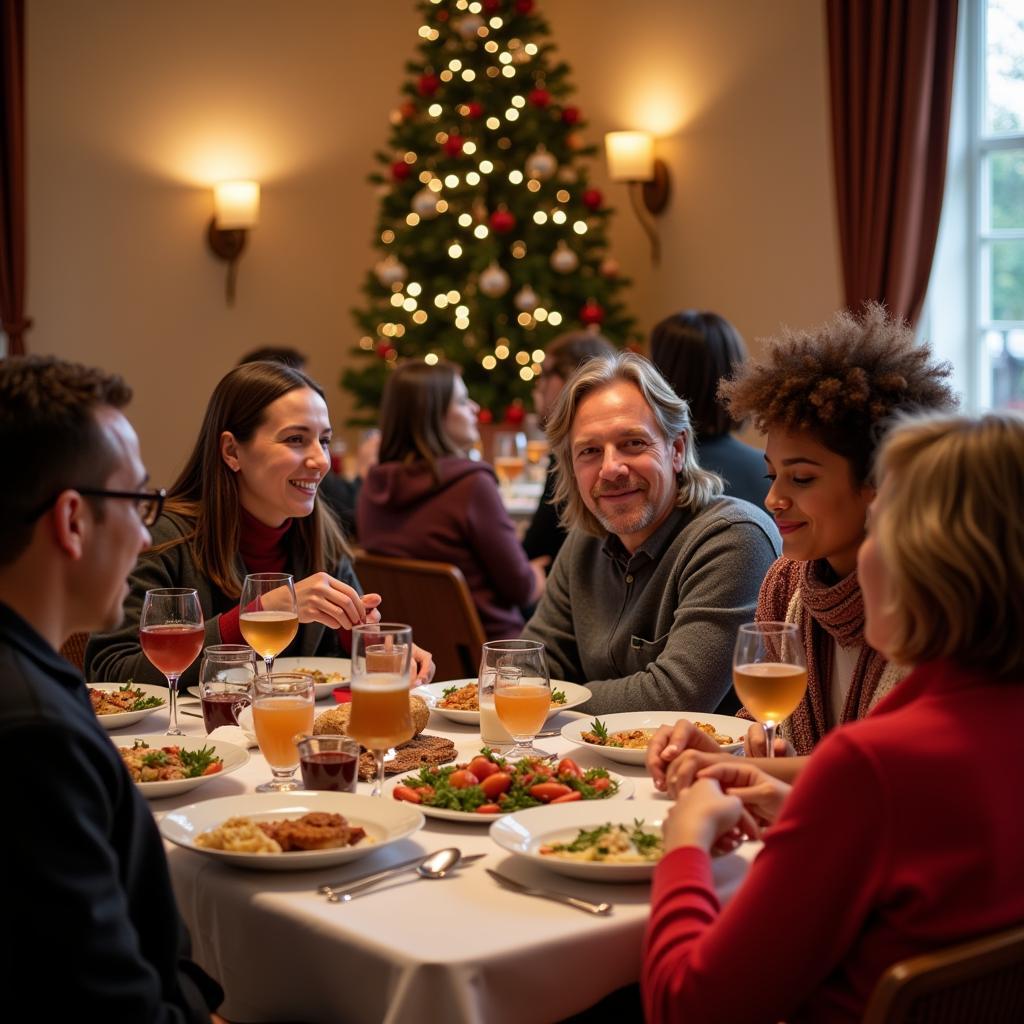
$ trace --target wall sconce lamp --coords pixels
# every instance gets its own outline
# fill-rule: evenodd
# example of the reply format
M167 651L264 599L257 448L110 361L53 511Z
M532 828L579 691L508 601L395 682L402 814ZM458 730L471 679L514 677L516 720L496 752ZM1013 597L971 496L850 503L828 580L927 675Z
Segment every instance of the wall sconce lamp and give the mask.
M660 260L660 244L652 216L664 211L670 195L670 180L667 164L654 156L654 138L648 131L613 131L605 135L606 159L611 180L628 183L631 201L638 218L650 241L652 262L657 265Z
M259 224L260 186L256 181L223 181L214 186L214 199L215 213L208 226L207 233L207 242L210 249L217 258L228 263L226 290L227 305L234 306L237 262L245 248L249 229Z

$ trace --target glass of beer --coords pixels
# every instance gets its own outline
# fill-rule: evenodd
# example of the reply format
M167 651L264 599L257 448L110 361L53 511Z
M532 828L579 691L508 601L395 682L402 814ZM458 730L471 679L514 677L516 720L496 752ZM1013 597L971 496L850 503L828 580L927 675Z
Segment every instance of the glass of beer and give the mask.
M524 472L526 465L526 438L524 432L514 431L505 431L494 434L494 468L499 481L504 489L509 492L512 486Z
M140 644L148 660L166 677L169 691L169 723L167 735L184 735L177 718L177 693L179 676L191 665L202 649L205 634L203 613L196 590L187 588L162 588L146 591L140 621Z
M272 779L256 787L256 792L281 792L300 789L302 784L293 778L300 763L299 742L313 731L315 686L311 675L295 672L277 672L258 676L254 678L252 707L254 728L258 744L272 771Z
M272 672L274 659L293 641L298 629L298 610L293 576L282 573L258 573L246 575L240 600L239 628L247 643L264 659L267 673Z
M384 758L388 749L410 740L414 733L409 696L412 642L412 628L404 624L380 623L355 626L352 630L352 652L351 707L347 733L374 754L376 770L371 796L383 796Z
M529 757L548 757L547 753L533 746L533 740L547 718L551 702L550 681L543 642L524 640L508 640L486 643L483 658L488 676L493 674L494 708L498 719L515 741L515 746L503 755L511 761Z
M255 654L248 645L222 644L206 646L200 668L199 687L202 713L207 734L221 726L234 726L238 724L238 713L251 703L253 681L256 675Z
M807 685L807 671L804 649L796 624L784 622L756 622L740 626L734 651L733 666L733 680L737 695L747 710L761 723L764 730L768 757L774 757L774 740L777 726L795 710L804 696Z

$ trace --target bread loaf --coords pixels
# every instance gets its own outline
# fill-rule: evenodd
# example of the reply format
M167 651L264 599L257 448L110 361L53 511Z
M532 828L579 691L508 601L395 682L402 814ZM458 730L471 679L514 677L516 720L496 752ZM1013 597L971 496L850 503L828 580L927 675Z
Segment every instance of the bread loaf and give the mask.
M320 713L315 719L313 729L314 735L327 734L347 734L347 728L352 707L348 704L339 704ZM410 709L414 727L414 736L420 734L425 728L429 719L429 709L425 701L420 696L410 695Z

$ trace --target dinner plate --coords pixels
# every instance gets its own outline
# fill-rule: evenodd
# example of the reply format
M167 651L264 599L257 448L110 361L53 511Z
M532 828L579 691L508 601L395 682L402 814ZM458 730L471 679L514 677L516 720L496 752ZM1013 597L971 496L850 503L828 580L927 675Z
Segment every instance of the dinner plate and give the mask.
M480 814L433 807L423 804L409 804L428 817L477 825L492 823L497 819L507 815ZM599 800L581 801L588 804L605 803L620 799L631 799L634 792L634 785L631 779L609 772L610 779L619 783L619 788L614 796ZM393 796L394 787L403 784L408 778L418 776L420 770L413 770L385 782L385 791L388 796Z
M159 706L136 711L129 711L120 713L96 715L100 722L107 730L115 730L132 725L153 712L167 707L168 693L168 687L150 684L139 684L131 683L132 688L142 691L145 696L151 696L159 698L162 702ZM109 692L115 692L121 689L125 684L121 683L108 683L99 682L88 684L89 688Z
M307 657L286 657L274 659L274 671L287 671L292 672L304 669L321 673L333 677L324 682L315 682L315 700L327 699L335 688L349 686L351 681L351 660L347 658Z
M189 850L232 865L249 869L285 871L325 867L360 858L411 835L424 825L423 816L411 805L363 795L330 792L297 791L288 793L250 794L219 798L193 804L167 812L160 821L160 830L165 838ZM363 826L368 838L353 846L309 851L291 851L278 854L262 854L225 851L196 846L195 837L219 826L232 817L247 817L258 822L298 817L309 812L341 813L351 824Z
M220 778L244 766L249 760L249 751L231 743L212 740L208 737L172 736L164 734L130 735L111 737L116 746L131 748L137 739L156 749L173 746L189 750L199 750L205 747L213 747L215 754L223 760L223 769L219 772L187 779L147 782L137 782L136 786L147 799L157 799L178 795L211 780Z
M552 855L542 855L538 851L542 845L569 842L575 839L581 829L593 829L606 824L632 826L635 821L640 821L652 831L658 831L672 806L668 801L647 798L632 801L625 807L616 803L581 802L532 808L507 815L491 824L490 836L497 845L508 852L557 873L590 881L611 882L634 882L649 881L657 862L617 864L563 859Z
M752 722L733 717L701 712L652 711L621 713L577 719L562 728L561 735L571 742L588 750L593 750L610 760L620 763L634 765L644 765L646 757L646 748L618 748L595 744L582 739L582 733L592 731L592 724L595 718L600 719L610 733L627 730L646 729L656 729L663 725L674 725L680 718L712 725L718 733L732 737L736 742L721 747L722 752L735 753L743 749L743 738Z
M444 690L454 687L460 688L470 684L476 684L478 680L474 678L432 683L415 688L412 692L422 697L432 710L456 723L470 725L479 725L480 716L478 710L465 710L449 709L439 706ZM592 695L588 687L560 680L551 680L552 691L561 690L566 694L566 702L558 704L553 703L548 711L547 718L586 702Z

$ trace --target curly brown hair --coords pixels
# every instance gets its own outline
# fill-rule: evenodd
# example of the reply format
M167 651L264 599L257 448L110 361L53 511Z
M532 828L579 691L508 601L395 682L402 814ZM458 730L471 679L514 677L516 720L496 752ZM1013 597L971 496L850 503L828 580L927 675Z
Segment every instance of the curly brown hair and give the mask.
M910 326L900 316L890 316L880 304L868 302L859 316L843 310L821 326L808 332L784 329L779 339L769 339L762 356L739 367L734 376L720 385L719 396L737 421L749 417L761 432L777 426L790 431L807 431L827 448L849 460L857 483L869 480L874 455L890 419L896 415L922 411L951 411L958 402L947 380L951 371L948 363L936 363L927 344L917 344Z

